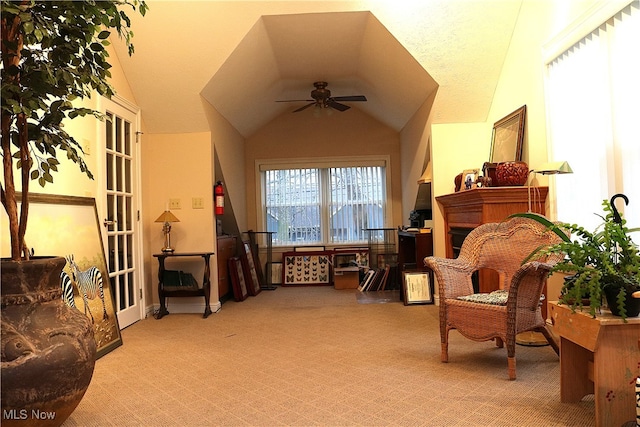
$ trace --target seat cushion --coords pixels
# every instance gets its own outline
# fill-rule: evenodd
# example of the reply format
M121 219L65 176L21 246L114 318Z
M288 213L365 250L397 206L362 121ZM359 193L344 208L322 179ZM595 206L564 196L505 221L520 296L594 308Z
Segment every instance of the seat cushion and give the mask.
M507 304L508 292L507 290L498 290L488 293L480 293L469 295L457 297L456 299L464 301L472 302L477 303L497 305L504 306ZM545 298L544 293L540 297L540 302L543 302Z
M488 293L480 293L469 295L457 297L458 300L466 301L471 302L504 306L507 302L508 295L508 291L504 290L498 290Z

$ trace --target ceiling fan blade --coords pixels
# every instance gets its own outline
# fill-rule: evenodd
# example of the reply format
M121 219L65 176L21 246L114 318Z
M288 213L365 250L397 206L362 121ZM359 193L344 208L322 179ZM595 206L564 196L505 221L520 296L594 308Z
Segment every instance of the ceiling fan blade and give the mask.
M327 101L327 105L330 107L342 112L347 110L352 107L350 107L346 105L335 102L335 100L331 99Z
M299 99L295 100L277 100L274 102L315 102L315 100L311 99Z
M335 101L349 102L360 101L367 101L366 97L363 95L360 95L356 96L345 96L333 97L332 99Z
M316 104L315 101L311 103L297 109L292 112L296 113L294 112L299 112L304 110Z

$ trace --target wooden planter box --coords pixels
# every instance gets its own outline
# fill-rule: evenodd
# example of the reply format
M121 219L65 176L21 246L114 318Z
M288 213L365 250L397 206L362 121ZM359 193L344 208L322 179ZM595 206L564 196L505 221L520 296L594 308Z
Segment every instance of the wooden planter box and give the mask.
M569 307L553 302L549 304L554 332L560 337L561 399L563 403L579 402L585 395L594 394L596 414L596 427L619 426L636 419L636 409L635 379L640 373L640 317L628 318L625 324L621 317L613 316L606 309L594 319L587 311L572 313Z

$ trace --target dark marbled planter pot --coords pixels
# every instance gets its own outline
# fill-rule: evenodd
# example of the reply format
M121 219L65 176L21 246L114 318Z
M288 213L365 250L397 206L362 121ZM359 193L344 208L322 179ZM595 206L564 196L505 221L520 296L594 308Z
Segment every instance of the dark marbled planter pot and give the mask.
M2 388L1 393L2 419L2 426L60 426L76 408L90 384L96 359L96 345L90 320L77 309L67 306L61 298L60 274L66 262L63 257L44 257L25 261L12 261L3 259L1 265L2 302L1 325L2 330L1 373Z

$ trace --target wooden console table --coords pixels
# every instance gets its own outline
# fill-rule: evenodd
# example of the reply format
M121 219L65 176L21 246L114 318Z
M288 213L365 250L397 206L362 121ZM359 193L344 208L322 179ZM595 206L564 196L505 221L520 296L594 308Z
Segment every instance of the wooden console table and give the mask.
M606 309L594 319L588 312L572 313L569 307L553 302L549 304L554 331L560 338L560 385L561 403L579 402L586 395L595 394L596 427L619 426L636 418L635 378L640 374L640 317L628 318L626 323L619 317L611 315Z
M203 296L205 300L205 308L203 318L207 318L212 312L210 305L210 264L209 266L210 257L215 252L200 252L178 253L175 252L171 253L166 253L154 254L153 256L157 258L159 263L158 277L159 281L158 286L158 290L160 305L160 309L155 319L160 319L165 315L170 314L166 308L166 297L186 297ZM163 284L165 269L165 259L174 257L202 257L204 261L205 265L202 288L179 290L165 290Z

